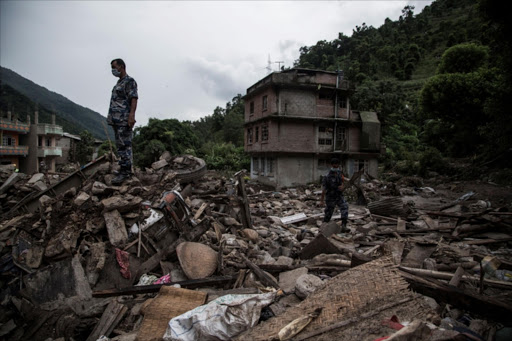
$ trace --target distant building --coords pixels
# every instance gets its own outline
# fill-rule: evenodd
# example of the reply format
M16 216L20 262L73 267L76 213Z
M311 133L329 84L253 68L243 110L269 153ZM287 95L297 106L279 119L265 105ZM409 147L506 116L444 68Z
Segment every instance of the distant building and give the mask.
M64 132L62 136L58 139L57 144L62 150L62 155L55 159L56 165L65 165L71 162L73 155L76 155L76 149L79 142L80 144L81 138L77 135Z
M318 181L329 170L331 158L336 157L340 159L344 173L350 176L362 167L371 176L377 177L378 157L380 153L380 124L376 112L359 112L350 108L350 97L355 91L340 73L305 69L291 69L285 71L272 73L248 88L244 97L245 107L245 151L251 155L251 178L279 187L286 187Z
M29 154L21 164L24 173L30 174L38 172L42 161L44 161L48 172L56 172L55 164L56 158L62 156L62 148L57 145L57 141L63 134L63 127L55 124L55 114L52 114L52 123L39 123L39 113L36 109L34 116L34 123L30 125L30 131L27 135L25 144L29 146Z
M30 116L27 116L27 123L20 122L8 112L6 117L0 117L0 135L2 143L0 147L0 164L4 165L11 164L15 164L19 171L28 174L32 174L40 171L40 167L43 161L46 167L48 172L55 172L58 165L65 165L71 162L70 155L75 155L77 145L81 140L79 136L63 132L62 126L55 124L55 114L52 114L52 123L39 123L39 111L36 110L34 116L34 124L30 123ZM92 159L96 158L98 154L98 150L102 141L95 138Z
M16 117L12 118L10 110L5 118L0 116L0 138L1 142L0 151L0 164L4 165L15 164L19 170L20 165L20 161L24 160L27 156L29 151L29 146L20 144L20 137L28 134L30 129L30 124L25 123L18 121Z

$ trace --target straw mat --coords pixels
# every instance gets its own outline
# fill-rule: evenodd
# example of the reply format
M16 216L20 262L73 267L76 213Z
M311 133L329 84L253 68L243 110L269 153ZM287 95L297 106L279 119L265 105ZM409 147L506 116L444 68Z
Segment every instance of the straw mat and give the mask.
M167 328L168 323L171 319L197 307L205 303L207 296L205 292L196 291L168 286L162 286L157 296L145 310L144 320L143 321L136 339L138 341L148 341L161 340Z

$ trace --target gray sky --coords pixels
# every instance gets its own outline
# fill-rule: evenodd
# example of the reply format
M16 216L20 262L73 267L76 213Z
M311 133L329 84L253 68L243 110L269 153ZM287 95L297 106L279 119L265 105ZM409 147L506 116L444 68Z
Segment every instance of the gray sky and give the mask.
M407 4L415 6L414 14L418 14L432 0L422 1L2 1L0 3L0 65L10 69L44 87L60 94L76 103L106 116L111 90L116 81L110 70L110 60L120 57L126 62L128 74L135 78L139 87L139 103L136 117L137 125L145 125L150 117L162 119L196 120L212 113L216 106L222 107L239 93L243 95L248 87L266 75L269 56L271 61L283 61L285 66L291 66L298 57L300 47L313 45L320 40L330 41L337 38L339 31L350 37L355 26L363 23L379 28L386 18L396 21ZM272 63L272 68L277 71L278 63Z

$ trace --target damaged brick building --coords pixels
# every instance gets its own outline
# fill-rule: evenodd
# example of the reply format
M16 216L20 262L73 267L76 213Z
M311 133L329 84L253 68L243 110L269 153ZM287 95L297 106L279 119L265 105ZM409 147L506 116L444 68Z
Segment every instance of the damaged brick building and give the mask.
M330 167L330 159L334 157L340 158L345 175L350 176L362 167L372 176L377 177L378 157L380 153L380 122L375 112L362 112L351 109L350 98L355 90L348 81L343 79L342 73L296 68L270 74L247 89L244 99L245 103L245 151L251 155L251 178L278 187L285 187L319 181L321 177Z

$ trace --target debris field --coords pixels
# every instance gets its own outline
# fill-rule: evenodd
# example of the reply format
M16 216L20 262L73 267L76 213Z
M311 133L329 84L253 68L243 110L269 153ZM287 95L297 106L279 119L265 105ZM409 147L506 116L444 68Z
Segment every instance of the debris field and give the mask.
M438 177L427 180L390 174L380 181L358 171L350 180L344 195L349 204L349 231L342 231L338 211L330 222L324 223L320 183L277 190L251 181L244 170L227 176L207 169L203 160L189 155L175 156L166 153L148 169L138 171L120 186L111 186L116 166L111 157L100 158L70 174L21 174L6 166L0 169L0 339L11 340L380 340L472 340L505 340L511 338L512 310L512 196L511 189L480 181L467 182Z

